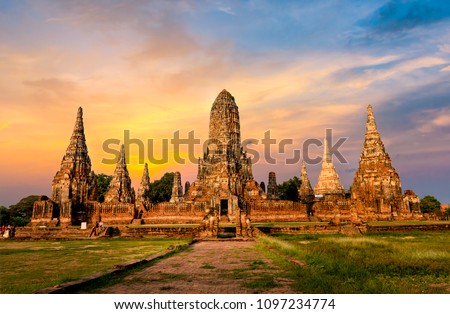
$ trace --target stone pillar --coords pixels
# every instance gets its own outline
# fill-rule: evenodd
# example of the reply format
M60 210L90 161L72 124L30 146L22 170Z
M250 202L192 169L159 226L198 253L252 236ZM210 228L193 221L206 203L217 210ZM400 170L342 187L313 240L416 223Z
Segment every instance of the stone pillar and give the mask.
M170 201L172 203L176 203L181 202L184 200L183 195L183 190L181 180L181 176L180 172L175 172L174 176L174 180L172 190L172 195Z
M190 183L191 182L187 181L185 183L184 193L184 197L187 197L189 192L190 187Z
M310 203L314 201L314 192L311 186L307 173L306 165L304 161L302 161L302 168L300 177L301 183L300 188L299 186L298 193L299 201L303 203Z
M276 180L276 176L275 172L269 172L268 182L267 189L267 198L270 199L279 199L278 188L278 186Z

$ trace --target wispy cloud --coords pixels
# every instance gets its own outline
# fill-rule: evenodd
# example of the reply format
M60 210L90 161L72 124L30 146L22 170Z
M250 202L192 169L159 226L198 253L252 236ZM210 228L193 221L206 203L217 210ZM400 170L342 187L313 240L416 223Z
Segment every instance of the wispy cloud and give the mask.
M448 107L423 110L416 117L416 122L418 126L418 130L423 133L429 133L433 131L437 128L445 129L444 131L450 132L450 100L448 106Z
M231 15L236 15L236 12L229 6L225 5L220 2L218 4L218 10L224 13Z
M378 34L399 34L417 27L425 26L450 19L450 3L443 1L424 1L416 0L410 1L390 0L379 8L369 16L359 21L358 25Z

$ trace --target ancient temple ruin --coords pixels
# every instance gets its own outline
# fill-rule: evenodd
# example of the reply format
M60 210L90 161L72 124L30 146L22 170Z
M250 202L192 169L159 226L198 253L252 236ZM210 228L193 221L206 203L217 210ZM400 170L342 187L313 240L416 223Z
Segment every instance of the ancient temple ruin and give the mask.
M299 201L303 203L309 203L313 202L315 197L314 194L314 190L313 190L311 185L307 174L307 170L305 162L302 159L302 166L300 178L300 186L298 191Z
M323 197L327 197L331 196L336 197L344 197L344 188L340 182L339 176L333 164L330 153L328 143L326 137L324 140L324 150L322 162L322 166L321 171L319 175L318 182L315 187L314 190L315 195Z
M312 189L305 163L301 164L300 185L298 189L298 202L279 199L275 172L270 172L266 193L254 179L252 169L252 161L243 148L241 140L239 111L234 97L224 89L213 102L210 114L208 143L202 157L198 158L198 168L196 180L191 184L186 181L184 192L180 172L175 173L170 202L151 203L149 199L150 183L148 164L144 166L142 179L136 197L127 168L123 144L117 164L103 203L97 202L97 191L96 176L92 170L84 133L83 112L79 107L74 130L68 147L53 181L51 199L44 196L33 205L32 225L58 223L78 225L82 222L92 224L101 220L110 224L144 223L149 224L170 223L198 224L202 236L217 236L220 223L234 224L237 236L253 236L252 222L303 221L331 221L338 223L343 220L352 221L408 219L421 216L417 194L408 189L403 196L399 175L392 166L377 129L371 106L367 108L366 134L358 168L355 174L350 196L346 194L332 161L327 141L325 138L322 166L317 185Z
M268 178L267 193L267 198L270 199L279 199L278 189L278 185L276 180L276 176L275 172L269 172Z
M138 189L138 191L136 201L136 206L138 214L138 216L143 214L143 212L148 210L150 205L150 201L148 195L150 191L150 180L148 168L148 164L146 163L145 163L142 177L140 185Z
M130 221L130 215L134 216L135 195L126 166L123 145L113 178L105 195L105 203L98 203L97 198L97 185L96 176L91 169L91 162L88 153L84 131L83 112L81 106L78 110L75 126L67 149L61 163L60 169L56 174L52 183L52 195L50 199L44 196L38 201L34 203L31 223L32 225L45 224L79 225L83 222L90 223L101 220L115 222Z
M251 159L243 149L241 141L239 111L234 98L228 91L224 90L217 96L212 106L210 114L209 135L208 144L203 158L199 158L197 179L190 185L190 189L186 193L186 201L206 201L210 207L218 211L220 216L225 216L231 221L238 210L244 210L248 201L267 198L265 194L253 178Z
M175 172L174 177L174 179L172 189L172 193L170 201L172 203L178 203L183 201L184 199L183 195L183 191L180 172Z
M105 194L105 203L135 203L135 193L134 189L131 184L131 178L130 178L126 163L124 145L121 145L120 156L117 163L112 179L109 185L108 189Z
M52 193L51 200L44 200L34 206L33 217L36 216L44 217L50 220L56 219L63 223L75 223L86 220L87 213L83 205L92 201L96 201L97 195L97 186L96 177L91 168L91 161L89 156L84 132L83 115L82 107L78 108L75 126L71 137L70 142L62 159L60 168L57 172L52 183Z
M356 204L356 210L358 214L363 217L371 216L380 219L385 219L392 216L397 216L405 211L400 178L393 166L379 134L371 104L367 108L367 115L365 139L360 157L359 166L355 174L351 190L352 198Z
M138 190L138 199L139 197L142 201L143 200L150 189L150 177L149 175L148 164L146 163L145 162L144 169L141 181L140 186Z

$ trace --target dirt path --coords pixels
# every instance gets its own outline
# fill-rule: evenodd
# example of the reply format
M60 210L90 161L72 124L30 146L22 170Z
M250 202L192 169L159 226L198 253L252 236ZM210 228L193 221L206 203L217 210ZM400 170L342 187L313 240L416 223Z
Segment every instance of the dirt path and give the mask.
M89 293L121 294L162 293L178 294L190 293L209 294L244 293L295 293L291 287L292 281L286 278L285 272L276 265L256 248L256 243L252 241L203 241L194 244L186 250L160 261L153 265L125 276L120 283L104 288L98 289Z

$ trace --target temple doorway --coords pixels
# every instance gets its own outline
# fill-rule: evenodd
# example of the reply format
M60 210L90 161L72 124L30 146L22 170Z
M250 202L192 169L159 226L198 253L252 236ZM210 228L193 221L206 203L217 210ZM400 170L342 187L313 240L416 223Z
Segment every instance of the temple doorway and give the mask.
M226 215L228 215L228 201L227 199L224 199L220 200L220 214L221 216Z
M54 206L52 212L52 219L59 219L60 217L60 210L59 206Z
M231 224L231 220L229 216L229 200L227 199L221 199L220 202L219 220L218 233L218 237L221 238L232 238L236 237L236 230L235 226Z
M81 223L84 222L88 222L88 216L86 210L82 204L74 204L76 205L72 205L72 215L71 224L75 226L81 226Z

